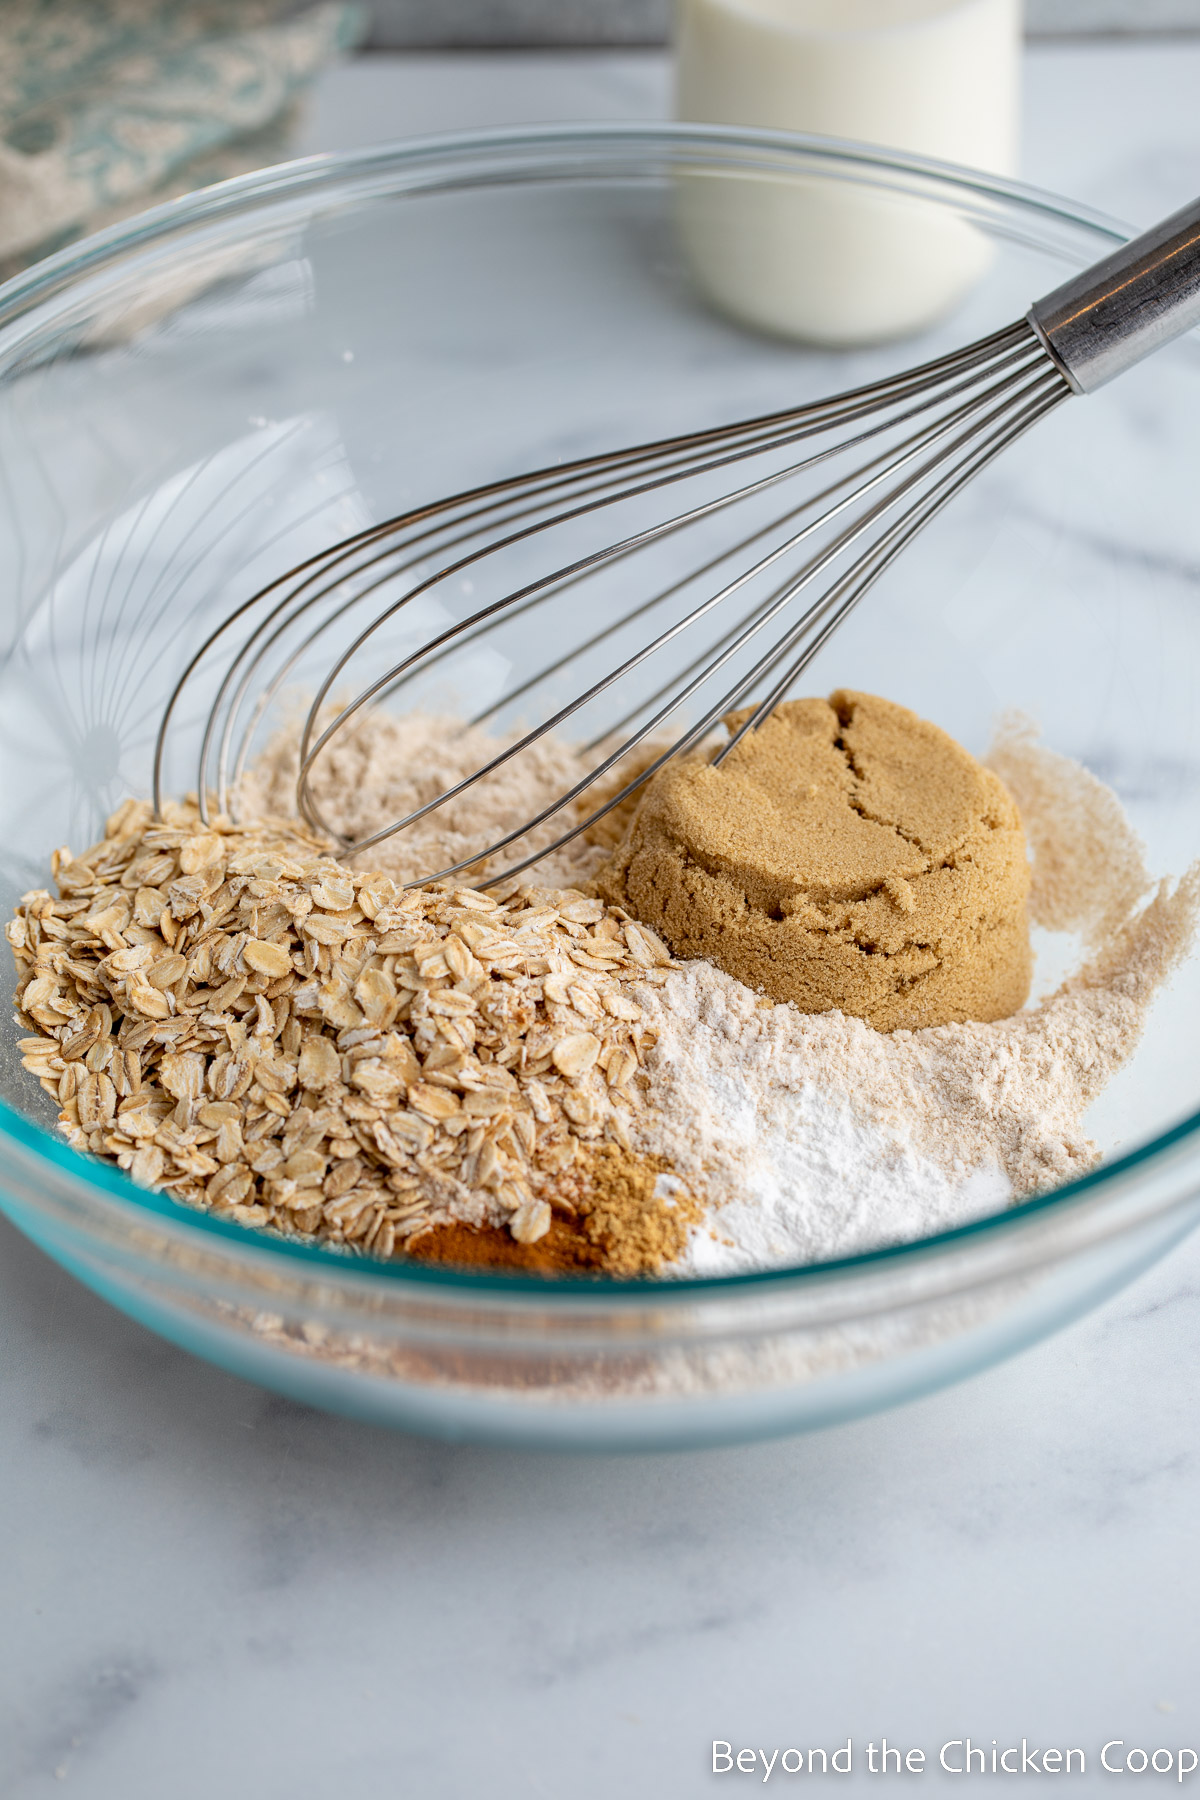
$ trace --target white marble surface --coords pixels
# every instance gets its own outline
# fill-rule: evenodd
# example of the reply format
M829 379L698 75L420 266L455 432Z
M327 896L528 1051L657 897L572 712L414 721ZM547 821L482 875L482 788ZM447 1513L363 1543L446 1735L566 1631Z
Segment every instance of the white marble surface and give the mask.
M948 1738L1084 1746L1090 1770L1075 1790L1113 1786L1095 1762L1104 1741L1200 1748L1200 1612L1194 1546L1200 1499L1200 1428L1193 1399L1200 1351L1200 1239L1088 1320L1004 1368L905 1410L800 1441L698 1455L589 1461L456 1449L380 1434L284 1403L192 1361L103 1307L4 1226L0 1228L0 1401L3 1633L0 1643L0 1795L15 1800L68 1791L86 1800L358 1800L699 1795L721 1787L708 1770L713 1737L764 1748L888 1740L934 1752ZM1182 201L1197 182L1199 46L1041 48L1030 57L1027 175L1140 220ZM666 102L661 58L376 59L329 76L307 128L306 148L335 147L413 131L534 118L656 114Z

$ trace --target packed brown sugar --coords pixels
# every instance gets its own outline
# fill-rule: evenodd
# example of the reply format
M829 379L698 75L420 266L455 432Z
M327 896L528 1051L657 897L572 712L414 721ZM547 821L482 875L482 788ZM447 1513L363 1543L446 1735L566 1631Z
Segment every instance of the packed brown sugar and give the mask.
M886 1030L1009 1017L1028 996L1032 965L1027 907L1029 871L1020 816L1004 784L938 728L884 699L843 691L829 699L784 702L718 766L695 760L669 765L653 779L623 844L597 879L600 894L653 926L679 958L708 960L762 994L812 1013L836 1009ZM734 733L746 714L726 722Z
M91 850L55 855L56 888L27 895L7 931L17 963L25 1065L54 1099L68 1141L178 1200L243 1224L377 1257L413 1255L560 1275L710 1274L810 1260L919 1236L1068 1179L1098 1160L1082 1115L1137 1046L1152 999L1193 942L1200 875L1156 883L1114 795L1077 765L1040 747L1026 727L1006 730L983 768L936 728L884 700L845 693L783 706L719 766L668 765L621 828L557 850L534 888L428 887L420 875L511 829L584 768L569 746L544 748L529 777L427 816L417 844L391 840L374 868L345 867L327 842L284 815L295 743L281 737L252 774L244 823L201 824L194 803L126 803ZM433 771L443 786L479 765L479 734L447 718L363 713L314 776L314 795L334 830L384 826ZM1029 922L1082 939L1086 960L1060 988L1029 1009Z

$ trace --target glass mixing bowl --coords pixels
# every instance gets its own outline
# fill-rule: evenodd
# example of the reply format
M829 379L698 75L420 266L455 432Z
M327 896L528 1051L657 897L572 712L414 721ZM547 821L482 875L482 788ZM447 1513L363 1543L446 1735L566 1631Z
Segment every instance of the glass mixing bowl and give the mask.
M420 142L265 171L168 205L40 263L0 295L0 476L3 480L0 842L5 902L46 881L51 849L91 842L121 797L147 792L154 727L170 686L220 608L326 542L419 500L557 459L768 410L883 375L1020 316L1030 300L1122 240L1120 228L1064 202L1004 182L877 150L760 132L657 126L523 131ZM953 1380L1030 1342L1111 1292L1191 1229L1200 1201L1200 974L1191 963L1156 1007L1141 1049L1089 1117L1105 1162L1071 1187L940 1237L831 1264L718 1280L615 1282L521 1279L370 1261L275 1238L180 1207L75 1154L52 1132L53 1108L17 1064L11 1024L1 1051L0 1198L12 1221L82 1281L152 1329L242 1375L314 1405L447 1436L547 1445L664 1447L753 1437L841 1420ZM1200 399L1198 347L1183 340L1099 397L1069 404L1002 458L932 526L819 658L806 691L853 685L901 700L982 752L996 711L1017 706L1119 791L1159 870L1179 873L1200 849L1200 611L1194 606L1200 523L1187 481ZM708 305L678 248L681 205L705 177L722 193L847 192L973 243L975 286L916 340L845 353L756 334Z

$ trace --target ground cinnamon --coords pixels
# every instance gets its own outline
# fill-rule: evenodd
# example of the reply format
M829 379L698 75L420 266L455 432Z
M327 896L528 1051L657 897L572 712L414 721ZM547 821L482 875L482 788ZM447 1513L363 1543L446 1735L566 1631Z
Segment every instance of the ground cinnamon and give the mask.
M407 1247L409 1255L419 1260L468 1267L487 1267L503 1272L543 1274L594 1273L603 1270L603 1251L579 1228L556 1216L545 1235L533 1243L522 1243L513 1238L506 1227L477 1227L456 1221L435 1225L410 1241Z

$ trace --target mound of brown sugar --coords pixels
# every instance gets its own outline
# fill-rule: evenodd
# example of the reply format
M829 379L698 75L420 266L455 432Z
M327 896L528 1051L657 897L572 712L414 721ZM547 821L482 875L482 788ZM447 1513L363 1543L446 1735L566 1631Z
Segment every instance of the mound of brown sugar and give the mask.
M884 1030L1003 1019L1018 1011L1028 996L1032 967L1026 904L1030 880L1020 816L1003 782L938 728L899 705L865 694L840 690L830 697L783 703L717 767L694 760L667 765L650 783L624 840L596 881L600 893L658 931L678 957L707 959L749 986L810 1013L839 1009ZM745 713L725 721L735 732Z

